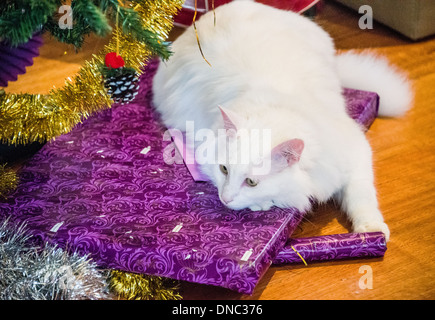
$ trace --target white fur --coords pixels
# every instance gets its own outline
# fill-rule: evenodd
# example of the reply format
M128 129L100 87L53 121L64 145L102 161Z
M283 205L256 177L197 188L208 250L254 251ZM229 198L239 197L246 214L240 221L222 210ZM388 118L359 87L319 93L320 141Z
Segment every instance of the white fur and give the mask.
M338 73L344 87L353 88L361 90L377 92L380 96L379 115L389 117L395 117L404 115L412 105L413 97L413 93L410 82L407 80L407 76L389 64L388 60L383 57L372 54L374 53L365 52L359 54L350 51L337 56L337 67Z
M389 237L389 231L378 208L372 166L371 149L360 127L346 114L345 103L341 93L343 84L337 73L337 61L333 43L328 34L310 20L291 12L287 12L250 1L238 1L216 8L217 26L213 26L213 13L207 13L196 23L203 52L212 68L201 57L192 26L173 43L174 54L167 63L162 62L154 79L154 103L166 126L185 130L186 121L194 120L195 129L209 128L216 132L225 125L218 105L223 106L237 129L269 129L272 133L271 149L281 143L292 139L303 140L304 148L299 158L283 168L270 154L275 153L269 149L266 156L259 158L262 164L269 162L272 169L269 174L254 175L254 162L245 164L237 163L235 157L241 157L241 152L236 143L248 138L240 135L230 138L225 158L219 153L220 159L214 164L205 164L201 167L218 189L220 198L229 208L240 209L248 207L254 210L266 210L275 205L281 207L295 207L301 210L310 210L310 198L322 202L334 197L339 200L351 221L355 232L382 231ZM258 182L257 186L251 187L246 184L246 178L251 178ZM219 167L220 163L226 165L230 174L224 175ZM348 55L347 66L338 70L349 70L352 57ZM379 84L373 91L383 90L383 84ZM212 140L206 142L216 148L218 144ZM396 77L390 72L391 87Z

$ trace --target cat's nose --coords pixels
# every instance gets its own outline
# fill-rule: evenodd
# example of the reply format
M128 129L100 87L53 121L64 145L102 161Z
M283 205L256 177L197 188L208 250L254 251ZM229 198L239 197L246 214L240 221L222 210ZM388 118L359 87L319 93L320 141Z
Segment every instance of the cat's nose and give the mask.
M231 202L232 200L233 202L233 197L226 194L222 194L221 199L224 204L227 204Z

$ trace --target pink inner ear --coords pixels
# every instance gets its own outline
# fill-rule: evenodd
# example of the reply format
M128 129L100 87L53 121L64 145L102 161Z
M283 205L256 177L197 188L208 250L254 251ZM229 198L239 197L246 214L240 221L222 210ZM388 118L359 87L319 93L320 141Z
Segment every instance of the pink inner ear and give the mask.
M282 164L282 159L286 161L288 166L289 166L299 161L304 148L304 144L303 140L299 139L293 139L286 141L273 148L272 153L272 158L274 162Z
M224 127L229 133L231 135L235 134L237 132L237 128L233 121L230 118L227 111L226 111L220 106L219 106L224 122Z

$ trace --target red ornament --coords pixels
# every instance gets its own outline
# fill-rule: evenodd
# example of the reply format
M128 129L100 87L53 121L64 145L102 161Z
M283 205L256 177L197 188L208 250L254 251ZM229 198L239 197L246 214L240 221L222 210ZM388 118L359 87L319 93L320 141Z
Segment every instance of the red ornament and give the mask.
M105 63L106 67L111 68L118 69L116 68L124 67L125 63L122 57L115 52L109 52L111 53L107 53L105 57Z

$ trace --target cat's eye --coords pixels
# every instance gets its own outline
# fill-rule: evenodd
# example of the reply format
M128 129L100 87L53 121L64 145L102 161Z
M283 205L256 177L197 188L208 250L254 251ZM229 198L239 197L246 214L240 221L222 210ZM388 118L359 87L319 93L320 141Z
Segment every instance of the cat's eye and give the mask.
M228 170L226 166L224 165L220 165L219 167L221 172L226 175L228 174Z
M250 186L253 187L257 185L257 182L253 180L250 178L246 178L245 182Z

